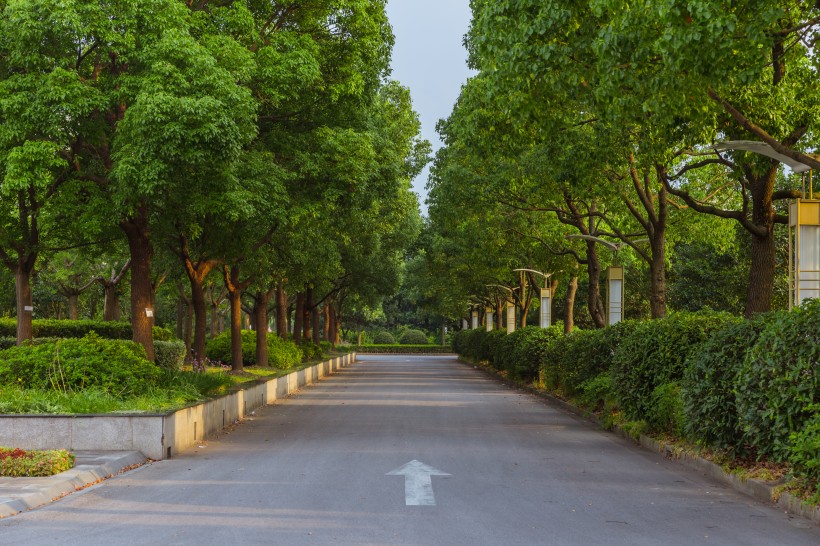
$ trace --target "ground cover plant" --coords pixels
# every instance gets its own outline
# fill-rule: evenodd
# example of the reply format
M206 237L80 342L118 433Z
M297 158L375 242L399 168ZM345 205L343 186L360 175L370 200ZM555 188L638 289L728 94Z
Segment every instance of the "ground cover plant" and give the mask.
M37 477L50 476L70 469L74 466L75 455L65 450L50 450L40 451L15 448L0 447L0 476L9 477L20 477L24 476Z

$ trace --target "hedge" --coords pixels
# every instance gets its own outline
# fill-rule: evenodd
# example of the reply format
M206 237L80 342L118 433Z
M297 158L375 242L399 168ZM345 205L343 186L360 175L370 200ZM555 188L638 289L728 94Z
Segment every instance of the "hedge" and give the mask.
M42 319L33 319L32 324L34 338L48 337L55 338L81 338L93 331L101 337L109 339L132 339L132 328L130 322L120 321L74 320ZM16 319L5 317L0 319L0 338L16 338L17 332ZM154 326L153 331L154 341L171 341L174 337L173 333L166 328Z
M355 346L354 350L359 353L366 354L448 354L453 352L452 348L428 344L424 345L413 345L389 344L383 345L370 344Z
M303 351L295 345L293 341L283 340L278 335L268 334L267 338L268 350L268 364L272 367L282 369L293 367L302 361ZM232 361L230 332L226 331L206 342L206 356L212 360L227 363ZM256 332L251 330L241 330L242 344L243 365L256 365Z
M415 329L406 329L400 336L398 343L404 345L424 345L429 343L426 335L423 331ZM374 344L378 344L375 339L374 340Z
M123 396L142 393L155 384L161 374L159 367L147 360L143 346L130 341L104 339L93 333L79 339L65 338L37 344L19 346L0 351L0 384L16 385L22 388L51 389L62 391L80 390L97 386L109 393Z
M396 344L395 338L390 332L382 331L375 334L373 338L373 345L391 345Z

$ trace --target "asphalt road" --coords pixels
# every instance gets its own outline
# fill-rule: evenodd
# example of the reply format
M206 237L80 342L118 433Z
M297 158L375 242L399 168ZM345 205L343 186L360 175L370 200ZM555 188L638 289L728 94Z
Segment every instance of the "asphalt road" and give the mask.
M154 463L44 507L0 522L0 544L116 544L447 545L622 545L659 544L820 545L820 528L745 497L609 433L597 430L584 420L509 388L450 357L364 356L361 361L279 405L265 408L230 432L170 460Z

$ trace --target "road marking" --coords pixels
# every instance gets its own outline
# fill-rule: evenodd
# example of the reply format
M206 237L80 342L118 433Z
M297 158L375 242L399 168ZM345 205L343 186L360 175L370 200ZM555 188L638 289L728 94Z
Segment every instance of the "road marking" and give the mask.
M432 486L431 476L452 476L449 474L441 471L427 465L417 460L412 460L404 465L386 474L391 476L398 475L403 475L405 478L405 498L407 506L435 506L436 504Z

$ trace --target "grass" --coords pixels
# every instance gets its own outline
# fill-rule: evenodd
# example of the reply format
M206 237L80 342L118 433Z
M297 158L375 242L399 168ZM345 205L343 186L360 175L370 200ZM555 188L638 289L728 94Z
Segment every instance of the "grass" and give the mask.
M246 367L242 373L234 374L221 366L207 367L204 373L194 373L189 366L181 371L163 370L163 376L159 382L160 386L151 387L142 395L126 397L114 395L102 389L60 390L27 389L14 385L0 385L0 414L95 414L118 413L160 413L175 410L223 393L236 386L262 379L269 379L285 375L312 365L321 360L315 360L287 369L264 367ZM331 357L339 356L333 353Z

